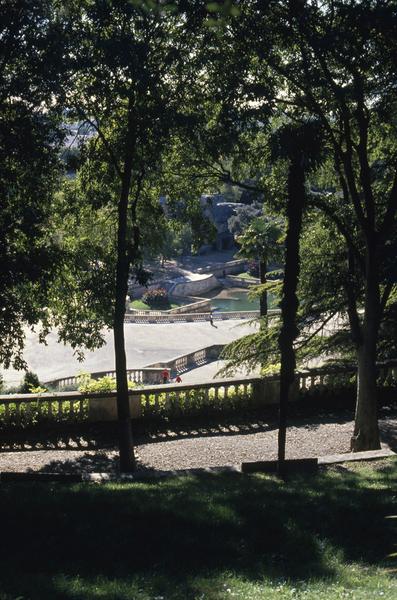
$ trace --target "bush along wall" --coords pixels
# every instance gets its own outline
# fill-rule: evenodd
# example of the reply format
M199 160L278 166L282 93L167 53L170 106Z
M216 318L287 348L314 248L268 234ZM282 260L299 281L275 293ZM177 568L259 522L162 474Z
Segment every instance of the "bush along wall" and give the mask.
M159 308L159 309L163 308L165 309L169 307L169 302L168 293L166 289L162 288L158 288L154 289L151 289L144 293L141 300L151 308Z

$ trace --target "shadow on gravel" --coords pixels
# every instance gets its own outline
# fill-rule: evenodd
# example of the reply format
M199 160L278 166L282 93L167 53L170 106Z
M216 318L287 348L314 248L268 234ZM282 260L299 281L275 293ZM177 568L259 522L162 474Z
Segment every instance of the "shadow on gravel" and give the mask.
M267 409L260 411L251 411L244 414L228 413L220 415L209 415L169 420L151 420L133 423L134 438L138 444L143 444L202 437L247 435L278 429L277 409ZM114 449L117 445L118 434L116 423L82 424L61 425L55 424L50 428L0 433L0 452L22 451L24 452L42 450L85 450ZM350 410L328 410L314 413L292 408L289 424L295 427L315 428L324 423L345 423L353 418Z
M0 437L0 472L2 452L21 452L26 453L39 451L48 452L49 458L48 467L53 473L59 469L66 472L76 472L80 470L114 471L113 461L107 458L109 452L117 451L117 423L103 423L99 424L76 425L63 429L44 430L39 432L19 432L6 435L2 433ZM217 437L248 436L277 430L278 424L276 410L267 410L243 414L234 414L175 420L169 422L159 421L137 422L133 423L134 437L137 446L172 441ZM325 424L345 424L353 420L353 412L347 409L332 409L318 411L308 410L295 405L290 411L289 426L310 432L315 431ZM397 451L397 409L393 407L382 407L379 413L379 421L382 443L388 444L393 450ZM65 450L65 460L51 460L51 451ZM74 452L81 452L81 458L68 460L67 451Z
M36 470L37 472L50 473L74 474L89 473L119 473L119 460L117 452L110 454L100 451L96 451L93 453L83 453L79 456L72 459L58 460L50 460L39 469ZM34 471L33 469L29 469L30 473Z
M379 424L381 440L382 442L387 444L394 452L397 452L397 412L395 408L393 409L385 407L382 410L380 414L380 420Z

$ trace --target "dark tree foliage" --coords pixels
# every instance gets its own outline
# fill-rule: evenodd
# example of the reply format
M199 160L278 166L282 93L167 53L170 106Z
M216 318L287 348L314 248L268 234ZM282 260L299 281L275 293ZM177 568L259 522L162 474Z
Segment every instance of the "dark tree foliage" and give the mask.
M266 110L281 119L298 123L310 118L318 119L323 128L323 147L330 153L336 186L335 192L309 202L319 210L337 227L345 242L350 279L354 281L358 272L363 282L363 295L357 297L346 279L346 307L358 365L358 383L355 426L352 442L352 450L379 448L377 415L376 362L379 332L393 285L389 272L390 254L397 225L397 205L395 68L397 53L397 16L395 3L378 1L350 2L339 1L313 2L301 0L266 2L239 2L240 18L231 20L225 35L226 43L238 48L241 55L238 65L247 65L246 72L240 70L240 105L252 123L252 113L256 112L257 123L266 123ZM232 76L227 73L222 76L230 81Z
M16 368L24 367L22 352L24 341L24 327L47 322L48 291L56 269L58 249L48 234L47 227L51 213L51 203L59 172L57 149L61 141L58 125L58 116L52 105L55 96L58 92L62 70L59 55L60 28L52 2L42 0L22 0L15 2L1 2L0 59L0 241L0 362L6 367L12 364Z
M154 211L153 190L162 171L164 153L175 129L187 128L190 119L184 107L195 61L194 47L195 11L190 12L187 20L183 7L180 13L166 10L161 6L140 3L102 2L97 1L77 6L70 20L74 45L71 53L74 73L68 101L71 109L78 119L90 123L96 133L82 168L83 192L102 208L108 207L115 217L115 259L111 275L112 321L114 336L119 428L120 466L123 471L131 471L135 467L126 371L127 367L124 338L125 301L131 272L140 283L145 283L145 274L142 267L145 229L142 218L148 205Z

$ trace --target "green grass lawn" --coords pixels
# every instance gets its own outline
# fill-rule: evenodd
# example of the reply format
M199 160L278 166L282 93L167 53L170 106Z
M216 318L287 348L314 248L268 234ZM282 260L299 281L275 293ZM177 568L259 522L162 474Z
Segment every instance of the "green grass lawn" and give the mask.
M247 272L243 272L236 275L236 277L237 277L250 280L255 279L257 279L258 278L252 275Z
M338 466L314 477L293 477L286 482L262 475L210 475L136 484L0 484L1 529L0 600L57 599L92 600L245 599L366 600L371 599L388 600L397 599L397 475L397 461L390 459L371 465Z
M138 310L168 310L180 306L179 304L173 303L169 303L166 307L158 308L152 308L141 300L135 300L130 303L130 307L133 309Z

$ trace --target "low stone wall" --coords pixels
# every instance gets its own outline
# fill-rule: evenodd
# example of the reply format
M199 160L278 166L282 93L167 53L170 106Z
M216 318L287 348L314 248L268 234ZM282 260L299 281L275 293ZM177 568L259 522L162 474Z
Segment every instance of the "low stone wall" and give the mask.
M260 282L259 278L254 278L254 277L249 279L240 277L233 275L228 275L225 279L227 284L231 287L237 287L248 288L253 285L258 285Z
M126 313L125 318L125 323L136 323L165 324L179 322L188 322L209 321L210 317L210 312L198 313L193 313L171 314L159 311L158 312L152 311L148 314L149 311L138 311L135 313ZM255 311L234 311L225 312L213 311L212 316L214 321L237 319L253 319L259 316L259 310ZM270 314L278 314L280 310L276 309L268 312Z
M184 279L180 281L176 280L173 286L170 290L170 297L188 297L193 295L196 296L207 292L222 286L214 274L209 274L208 276L204 276L199 279Z
M217 263L204 267L197 269L197 273L211 273L217 277L224 277L231 274L241 273L245 268L247 263L246 259L237 259L223 263Z
M127 372L127 376L128 380L137 384L154 384L161 381L161 369L155 368L150 368L142 367L144 368L128 369ZM77 387L79 384L79 375L75 375L48 381L43 383L44 386L60 390L66 387ZM103 377L109 377L116 378L116 370L107 370L109 371L94 372L89 374L93 380L97 380Z
M224 346L222 343L217 345L214 345L200 349L187 354L181 355L169 361L159 362L148 365L148 368L167 368L174 373L182 373L188 370L218 359Z
M167 314L181 314L196 313L211 312L211 299L202 299L200 298L195 302L177 307L169 310Z
M159 362L140 368L127 370L127 376L128 380L139 385L148 385L162 383L162 371L166 368L175 373L180 373L210 361L218 359L224 345L218 344L196 350L190 353L178 356L169 361ZM75 375L44 382L43 385L60 391L66 387L77 387L79 383L79 376ZM97 380L104 376L116 378L116 370L107 371L89 373L91 378Z
M115 395L111 397L106 397L90 398L88 410L88 420L91 422L96 422L117 421L117 399ZM130 393L129 396L130 414L132 419L138 419L142 417L142 408L139 396L135 392L135 394Z

